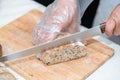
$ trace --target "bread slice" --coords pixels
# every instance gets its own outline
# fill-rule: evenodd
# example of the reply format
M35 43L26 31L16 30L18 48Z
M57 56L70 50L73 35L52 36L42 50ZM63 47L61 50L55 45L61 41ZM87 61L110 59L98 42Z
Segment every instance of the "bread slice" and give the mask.
M86 55L87 53L87 48L84 46L82 46L78 44L70 45L72 44L67 44L62 46L46 51L43 53L42 54L40 61L41 59L43 63L47 65L58 63L67 61L79 58Z
M0 72L0 80L17 80L15 78L11 73L7 72Z
M74 42L76 43L66 44L53 49L48 50L39 54L38 56L37 54L37 58L41 60L44 64L48 65L58 63L67 61L80 58L84 56L88 53L87 50L87 48L80 42ZM65 33L60 35L56 38L62 38L68 35L71 35L69 33Z
M9 72L3 63L0 63L0 80L16 80L16 79L13 74Z

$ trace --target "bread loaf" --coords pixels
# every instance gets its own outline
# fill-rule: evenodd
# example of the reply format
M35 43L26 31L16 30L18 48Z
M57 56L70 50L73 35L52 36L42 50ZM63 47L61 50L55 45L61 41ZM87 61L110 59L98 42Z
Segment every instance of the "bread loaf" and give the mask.
M0 58L2 55L2 46L0 44Z
M42 52L42 56L41 59L44 64L48 65L62 62L71 60L79 58L86 55L87 53L87 48L85 46L81 46L77 44L71 45L72 44L68 44L61 46L57 48L52 49L44 52L43 54Z

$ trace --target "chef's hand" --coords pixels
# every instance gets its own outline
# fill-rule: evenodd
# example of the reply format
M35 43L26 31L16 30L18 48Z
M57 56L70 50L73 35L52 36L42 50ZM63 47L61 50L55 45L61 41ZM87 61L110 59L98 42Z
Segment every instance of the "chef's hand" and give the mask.
M39 44L41 43L50 41L56 38L57 36L58 38L58 35L65 33L73 33L77 31L77 27L75 27L79 24L80 24L78 13L78 3L77 1L79 0L55 0L52 4L48 6L42 18L38 23L35 28L33 32L33 41L35 44Z
M120 3L112 12L110 16L106 22L105 33L109 36L116 35L116 36L120 35Z

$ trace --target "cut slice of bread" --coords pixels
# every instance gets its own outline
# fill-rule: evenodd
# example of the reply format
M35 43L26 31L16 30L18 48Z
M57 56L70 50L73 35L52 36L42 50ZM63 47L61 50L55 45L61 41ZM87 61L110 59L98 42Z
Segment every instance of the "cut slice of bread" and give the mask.
M0 80L17 80L15 78L11 73L7 72L0 72Z
M41 53L38 55L37 54L37 58L41 60L44 64L48 65L58 63L67 61L80 58L84 56L88 53L87 50L88 49L84 46L85 45L80 42L74 42L76 43L67 44L60 46L56 48L51 49ZM66 33L65 33L60 35L59 34L58 38L62 38L70 34Z
M87 53L87 48L84 46L82 46L77 44L71 45L72 44L67 44L62 46L49 50L48 50L43 53L42 52L42 56L40 60L42 60L43 63L47 65L58 63L67 61L79 58L86 55Z
M5 65L2 63L0 63L0 80L16 80L16 79L13 74L9 72Z

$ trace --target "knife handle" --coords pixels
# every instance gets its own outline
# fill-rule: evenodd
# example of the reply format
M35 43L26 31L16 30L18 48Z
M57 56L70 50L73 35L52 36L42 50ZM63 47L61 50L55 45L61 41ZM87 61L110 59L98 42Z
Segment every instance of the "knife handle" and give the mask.
M105 31L106 22L102 23L100 25L101 32L104 33Z

